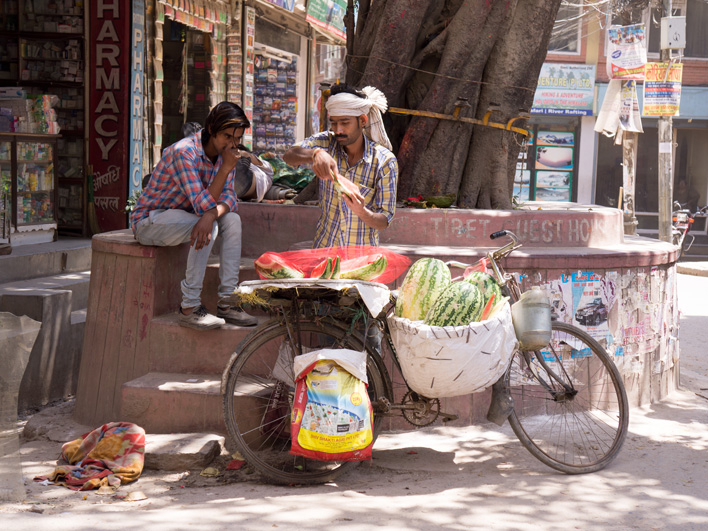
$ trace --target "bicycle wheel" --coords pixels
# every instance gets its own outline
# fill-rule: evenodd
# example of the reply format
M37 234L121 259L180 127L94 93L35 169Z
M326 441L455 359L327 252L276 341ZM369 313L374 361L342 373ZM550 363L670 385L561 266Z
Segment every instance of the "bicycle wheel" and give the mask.
M513 411L509 418L510 425L522 444L537 458L550 467L568 474L588 473L603 469L616 457L626 437L629 415L629 406L621 376L609 355L601 345L585 332L574 326L553 321L551 342L543 351L529 352L517 351L505 376L505 381L513 398Z
M233 354L222 376L222 391L225 422L229 437L246 462L270 482L281 484L312 484L330 481L358 463L354 462L336 462L312 460L290 454L290 422L294 391L293 352L299 351L293 341L301 341L302 352L323 348L347 348L362 351L363 343L360 334L351 334L348 327L340 323L317 323L309 320L298 322L299 334L292 324L289 329L282 321L274 320L261 326L244 339ZM391 383L384 365L379 355L367 344L367 368L368 392L373 405L381 396L392 400ZM381 417L374 414L374 441L380 432Z

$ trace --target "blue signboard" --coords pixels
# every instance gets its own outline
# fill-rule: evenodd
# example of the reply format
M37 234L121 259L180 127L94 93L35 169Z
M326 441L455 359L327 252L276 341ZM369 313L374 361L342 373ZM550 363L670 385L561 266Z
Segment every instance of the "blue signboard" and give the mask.
M131 48L130 113L130 139L129 164L130 172L128 196L132 196L134 191L142 189L142 177L146 172L143 166L143 140L144 122L147 114L144 105L145 97L144 76L146 64L145 49L145 0L132 0Z
M540 72L534 98L531 114L576 116L581 115L592 116L593 110L595 74L595 65L544 63Z

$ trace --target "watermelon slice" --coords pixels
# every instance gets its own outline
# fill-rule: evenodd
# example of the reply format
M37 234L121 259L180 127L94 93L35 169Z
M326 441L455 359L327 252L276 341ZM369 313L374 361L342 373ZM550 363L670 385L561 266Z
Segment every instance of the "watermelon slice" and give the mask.
M376 278L385 272L387 265L387 259L382 253L376 255L364 256L348 260L341 262L340 269L339 278L344 279L353 279L369 281Z
M267 279L298 278L304 278L304 274L300 269L283 258L276 253L270 252L266 252L257 259L254 264L256 270L262 278Z

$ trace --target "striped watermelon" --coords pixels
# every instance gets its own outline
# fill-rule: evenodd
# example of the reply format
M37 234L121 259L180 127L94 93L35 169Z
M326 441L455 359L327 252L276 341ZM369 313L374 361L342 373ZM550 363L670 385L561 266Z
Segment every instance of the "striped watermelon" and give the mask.
M413 320L423 320L439 295L451 283L451 276L449 268L441 260L433 258L423 258L415 262L409 270L400 287L395 309L395 315Z
M484 308L484 300L480 289L472 283L462 281L451 283L437 298L425 319L425 324L436 326L456 326L465 325L479 320Z
M266 252L256 259L254 263L255 269L262 278L267 279L298 278L303 278L304 274L299 268L277 254L272 252Z
M501 301L503 296L501 291L501 287L494 277L488 273L485 272L475 271L465 278L464 281L472 283L479 288L483 296L485 306L489 301L492 295L496 295L494 298L496 302Z

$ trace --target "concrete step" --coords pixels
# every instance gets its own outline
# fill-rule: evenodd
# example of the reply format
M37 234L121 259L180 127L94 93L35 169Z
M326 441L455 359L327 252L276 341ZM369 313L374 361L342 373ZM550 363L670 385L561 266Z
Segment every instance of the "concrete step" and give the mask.
M682 260L699 259L704 260L708 255L708 244L700 243L696 240L691 246L687 253L682 257Z
M88 299L90 275L90 270L70 272L26 280L21 280L0 284L0 296L7 294L13 294L17 295L28 294L34 290L66 290L72 292L71 303L71 310L74 311L87 308Z
M50 276L70 272L90 271L92 254L90 239L71 239L67 238L55 242L38 244L13 246L10 254L0 256L0 283L4 283Z
M27 367L22 378L18 401L18 411L22 412L44 406L50 402L76 393L78 373L86 318L86 309L71 311L73 292L67 289L26 289L0 291L0 311L7 311L19 316L25 315L41 323L40 332L33 346Z
M204 432L225 434L225 429L222 412L222 402L220 392L220 374L182 374L162 372L153 372L124 383L121 390L121 420L135 423L142 427L149 433L173 433L180 432L189 433Z
M174 373L184 373L201 374L205 373L220 374L238 345L256 327L243 327L227 324L218 329L202 331L184 327L179 325L178 316L175 312L154 318L151 323L150 340L150 355L149 370L155 372L168 371ZM258 314L259 324L267 321L270 317Z

